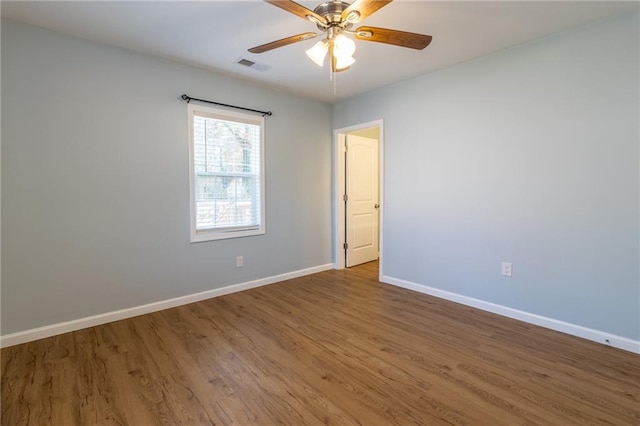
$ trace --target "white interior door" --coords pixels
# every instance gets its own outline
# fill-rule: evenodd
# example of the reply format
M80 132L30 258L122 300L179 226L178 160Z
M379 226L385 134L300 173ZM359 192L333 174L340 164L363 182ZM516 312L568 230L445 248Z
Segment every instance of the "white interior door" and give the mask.
M348 134L346 138L346 233L346 266L348 267L375 260L379 257L379 155L378 140L370 138Z

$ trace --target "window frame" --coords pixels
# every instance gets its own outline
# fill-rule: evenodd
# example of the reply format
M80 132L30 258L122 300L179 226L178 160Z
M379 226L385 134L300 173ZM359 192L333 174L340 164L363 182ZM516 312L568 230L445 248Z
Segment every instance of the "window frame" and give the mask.
M188 108L188 126L189 132L188 136L189 148L189 190L190 230L190 242L193 243L262 235L266 233L265 202L265 122L264 116L259 116L189 103ZM260 181L258 186L260 203L258 207L260 218L258 226L243 226L203 229L197 230L196 184L194 134L194 116L202 116L215 119L258 125L260 129L260 141L259 169L258 177Z

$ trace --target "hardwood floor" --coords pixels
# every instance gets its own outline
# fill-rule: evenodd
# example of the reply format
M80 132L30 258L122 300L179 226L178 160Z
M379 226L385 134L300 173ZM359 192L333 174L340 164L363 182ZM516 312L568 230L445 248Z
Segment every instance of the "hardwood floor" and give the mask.
M376 263L340 271L330 271L4 349L1 353L2 425L306 425L325 424L348 425L640 425L640 356L378 282Z

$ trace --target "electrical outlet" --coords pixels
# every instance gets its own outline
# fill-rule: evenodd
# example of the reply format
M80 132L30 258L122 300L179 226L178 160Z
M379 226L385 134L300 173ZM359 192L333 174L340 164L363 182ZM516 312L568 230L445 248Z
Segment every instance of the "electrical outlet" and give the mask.
M512 264L509 262L502 262L502 269L501 271L503 276L511 277L512 275Z
M244 266L244 261L243 256L237 256L236 259L236 266L239 268Z

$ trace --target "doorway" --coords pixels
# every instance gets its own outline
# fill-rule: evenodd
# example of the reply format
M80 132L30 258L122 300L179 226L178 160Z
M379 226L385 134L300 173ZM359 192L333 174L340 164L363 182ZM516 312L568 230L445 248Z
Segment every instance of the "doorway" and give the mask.
M382 254L383 201L383 126L382 119L334 131L334 192L335 196L334 211L334 229L335 253L334 262L336 270L380 259L380 276L382 272Z

